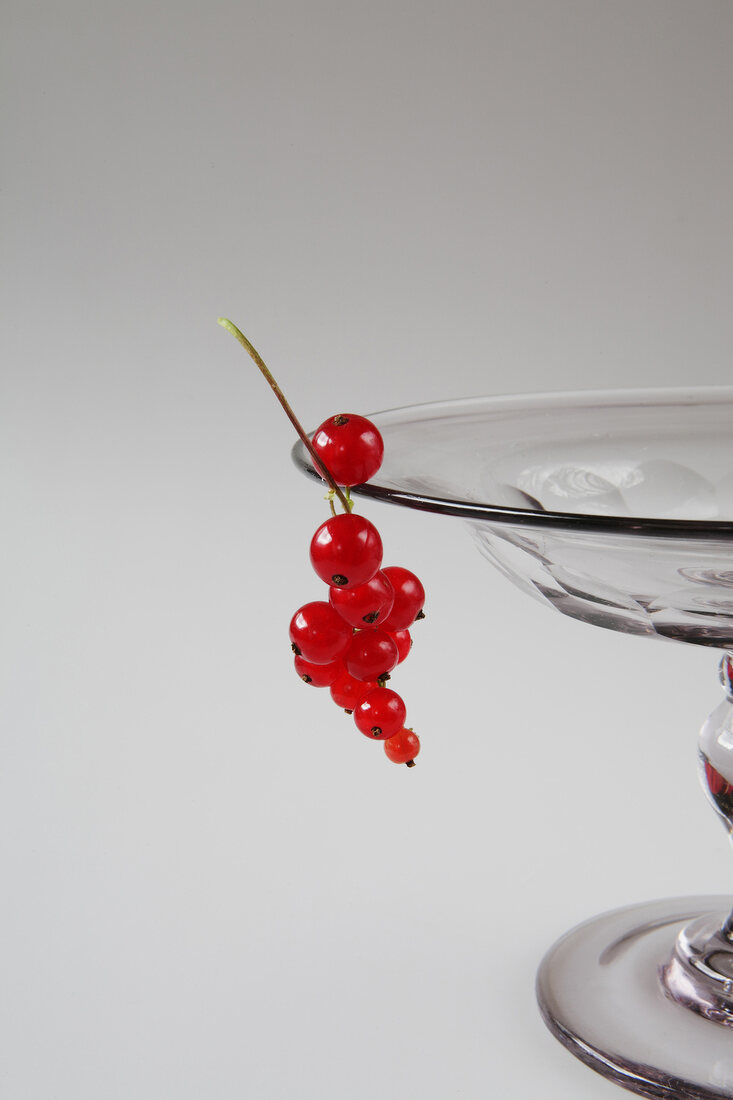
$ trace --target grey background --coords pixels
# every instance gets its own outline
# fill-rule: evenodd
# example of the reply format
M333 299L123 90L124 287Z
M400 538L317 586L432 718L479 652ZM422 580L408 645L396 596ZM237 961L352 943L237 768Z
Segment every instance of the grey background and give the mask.
M596 631L536 607L484 565L458 522L370 505L391 556L424 576L430 612L398 681L424 745L418 769L394 768L291 670L286 626L295 607L321 594L306 558L311 532L325 515L320 491L290 466L291 427L216 315L229 314L259 347L309 427L331 414L481 393L730 381L733 8L729 2L530 0L441 3L93 3L7 0L3 16L3 329L1 477L0 1093L11 1100L307 1098L612 1097L616 1090L570 1059L545 1032L533 1003L533 970L561 931L596 912L652 896L725 891L731 875L726 843L696 786L695 731L718 698L714 654Z

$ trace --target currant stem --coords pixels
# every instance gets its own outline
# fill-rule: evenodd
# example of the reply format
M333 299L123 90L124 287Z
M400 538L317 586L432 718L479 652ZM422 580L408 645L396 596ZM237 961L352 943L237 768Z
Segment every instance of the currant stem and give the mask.
M337 496L344 509L348 514L353 508L353 502L345 496L335 481L332 475L316 452L307 434L286 399L274 377L255 348L239 329L229 319L221 317L216 321L238 340L256 364L273 390L281 405L314 462L317 471L320 471Z

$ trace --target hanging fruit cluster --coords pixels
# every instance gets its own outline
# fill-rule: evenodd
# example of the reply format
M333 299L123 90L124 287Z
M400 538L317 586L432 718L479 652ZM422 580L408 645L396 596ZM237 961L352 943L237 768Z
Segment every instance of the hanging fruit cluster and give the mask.
M386 754L393 762L413 765L420 746L418 736L406 726L406 706L400 695L386 685L394 668L408 655L412 644L409 627L423 615L424 589L416 575L400 566L382 567L383 549L380 534L370 521L349 511L333 515L318 527L311 541L310 558L315 571L328 587L328 599L303 605L290 620L290 636L298 675L311 686L328 687L335 703L353 716L357 728L370 739L383 741ZM380 468L384 447L377 428L363 416L341 413L324 422L311 439L322 469L328 469L339 486L346 487L368 481Z
M383 546L377 527L364 517L354 513L349 487L365 483L378 472L384 453L383 439L375 425L357 414L340 414L327 419L309 439L256 350L230 321L218 319L240 342L262 370L310 453L318 473L331 485L328 498L333 515L318 527L310 543L310 560L315 571L327 587L327 599L308 602L296 611L289 625L296 672L307 685L329 688L333 701L353 717L357 728L370 739L382 741L389 760L412 767L421 745L417 736L406 724L406 706L399 694L386 685L392 671L409 653L412 643L410 627L423 616L425 593L419 578L401 566L382 566ZM337 514L333 499L337 498L345 510Z

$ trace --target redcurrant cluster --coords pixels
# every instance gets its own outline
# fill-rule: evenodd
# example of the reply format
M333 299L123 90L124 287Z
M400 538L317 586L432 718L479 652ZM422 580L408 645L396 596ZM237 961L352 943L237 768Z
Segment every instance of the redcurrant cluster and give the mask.
M405 727L406 707L398 693L385 685L392 671L408 654L412 644L409 627L423 616L424 589L416 575L398 565L382 568L383 546L378 530L369 520L350 511L334 514L318 527L311 541L310 558L315 571L328 587L328 599L307 603L295 613L289 626L297 674L309 685L329 688L333 702L354 716L356 727L370 739L383 741L386 754L392 762L413 765L421 744L414 731ZM351 414L335 416L324 422L312 437L312 446L336 484L345 487L364 483L375 475L383 458L383 441L376 427L364 417Z

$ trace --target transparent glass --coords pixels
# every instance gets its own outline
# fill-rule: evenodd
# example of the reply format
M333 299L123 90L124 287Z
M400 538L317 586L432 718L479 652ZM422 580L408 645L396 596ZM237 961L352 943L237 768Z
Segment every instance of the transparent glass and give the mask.
M729 834L733 834L733 658L733 549L733 387L720 388L554 394L469 399L404 408L370 415L385 438L385 461L374 481L353 491L387 502L463 518L483 555L523 591L573 618L619 631L723 649L721 677L726 697L702 728L698 752L704 789ZM648 1097L733 1098L733 921L730 898L685 898L651 902L600 916L573 930L549 951L537 973L539 1007L550 1029L574 1054L609 1079ZM317 477L301 444L295 446L294 460L307 474Z

